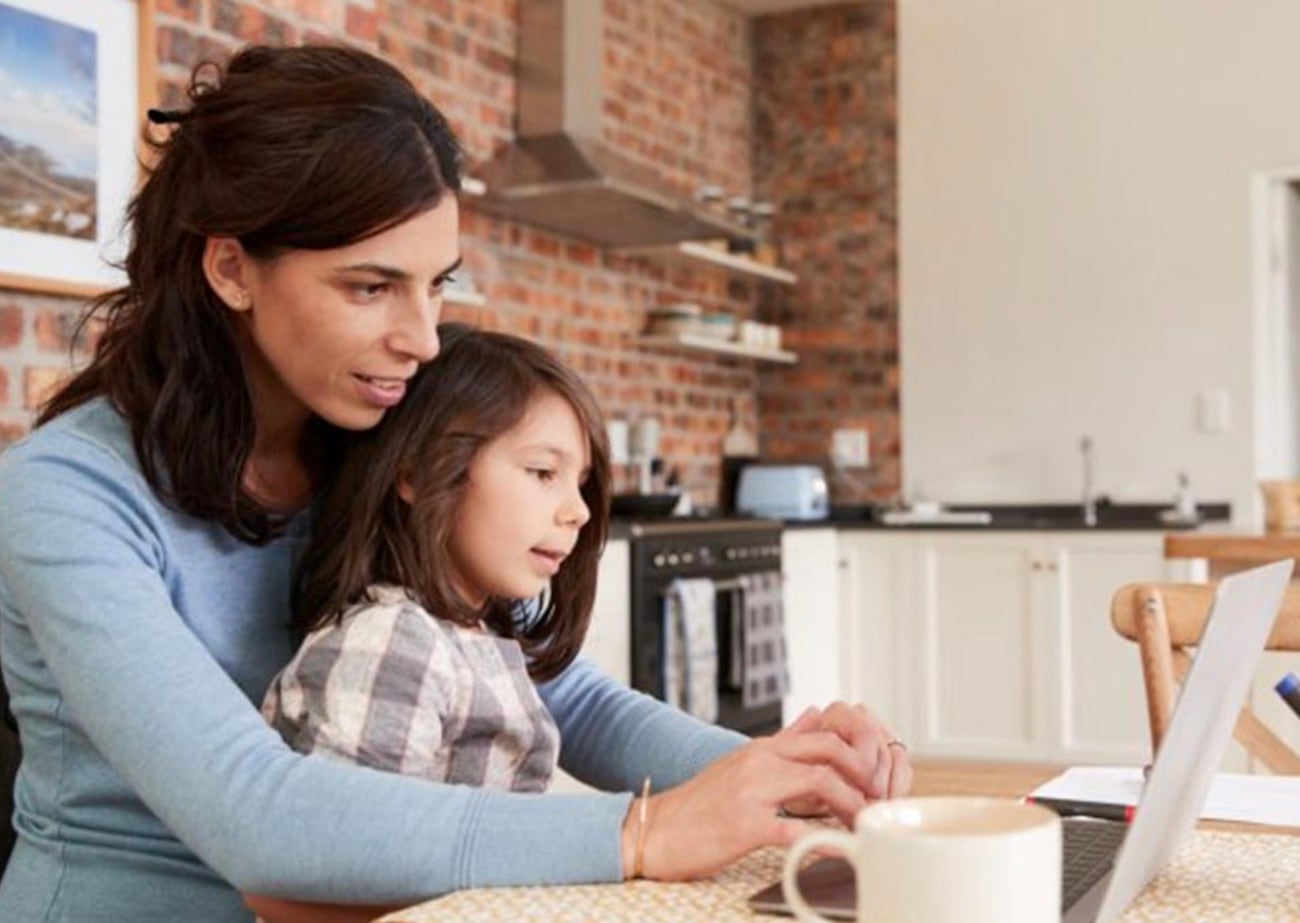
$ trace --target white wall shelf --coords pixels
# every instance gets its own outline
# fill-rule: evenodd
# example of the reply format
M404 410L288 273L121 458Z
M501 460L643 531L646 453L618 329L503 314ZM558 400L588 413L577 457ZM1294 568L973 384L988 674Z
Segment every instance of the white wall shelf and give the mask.
M746 255L730 253L701 242L689 241L672 245L644 247L618 248L617 253L624 256L698 267L705 264L723 269L734 275L787 285L794 285L798 278L793 272L758 261Z
M706 352L740 358L787 364L794 364L798 359L797 354L783 350L760 349L731 341L690 334L666 334L662 335L643 335L636 340L642 347Z

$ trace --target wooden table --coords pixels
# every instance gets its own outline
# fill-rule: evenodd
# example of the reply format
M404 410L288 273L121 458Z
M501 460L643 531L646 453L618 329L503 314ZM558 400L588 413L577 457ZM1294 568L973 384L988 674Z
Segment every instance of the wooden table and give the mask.
M1300 561L1300 533L1228 533L1181 532L1167 534L1164 539L1164 556L1168 559L1206 559L1210 578L1216 579L1236 571L1289 557Z
M761 849L712 879L693 883L628 882L623 884L485 889L459 892L385 916L380 923L483 923L507 920L546 923L643 923L689 921L758 923L783 919L755 914L745 906L748 895L780 878L784 852L777 849ZM1166 870L1121 918L1121 923L1183 923L1191 920L1300 921L1300 831L1235 824L1207 824L1192 835ZM1061 767L1020 764L923 761L916 768L915 792L922 795L975 794L1014 797L1024 794L1056 775Z

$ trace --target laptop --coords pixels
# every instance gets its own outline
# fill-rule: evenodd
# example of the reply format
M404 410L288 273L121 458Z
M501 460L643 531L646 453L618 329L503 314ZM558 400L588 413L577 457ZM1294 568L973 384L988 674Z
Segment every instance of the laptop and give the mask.
M1212 784L1293 571L1293 560L1285 560L1229 576L1219 583L1205 630L1131 824L1080 818L1063 818L1062 919L1066 923L1105 923L1121 915L1161 869L1194 826ZM799 873L804 898L818 912L835 919L855 919L855 882L851 866L840 857L819 860ZM751 896L750 908L763 912L789 913L779 882Z

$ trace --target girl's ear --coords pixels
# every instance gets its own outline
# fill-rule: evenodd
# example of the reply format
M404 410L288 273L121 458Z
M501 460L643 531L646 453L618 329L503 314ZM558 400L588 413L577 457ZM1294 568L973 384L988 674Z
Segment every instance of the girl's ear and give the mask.
M399 497L405 502L409 504L413 504L415 495L414 489L406 475L400 475L397 484L397 492Z

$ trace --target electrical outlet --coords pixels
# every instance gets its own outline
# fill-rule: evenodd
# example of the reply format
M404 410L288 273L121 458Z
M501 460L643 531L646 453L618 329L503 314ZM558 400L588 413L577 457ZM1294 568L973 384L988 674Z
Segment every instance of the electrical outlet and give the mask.
M833 432L831 450L831 458L837 468L861 468L869 465L869 432L861 427L851 429L838 429Z

